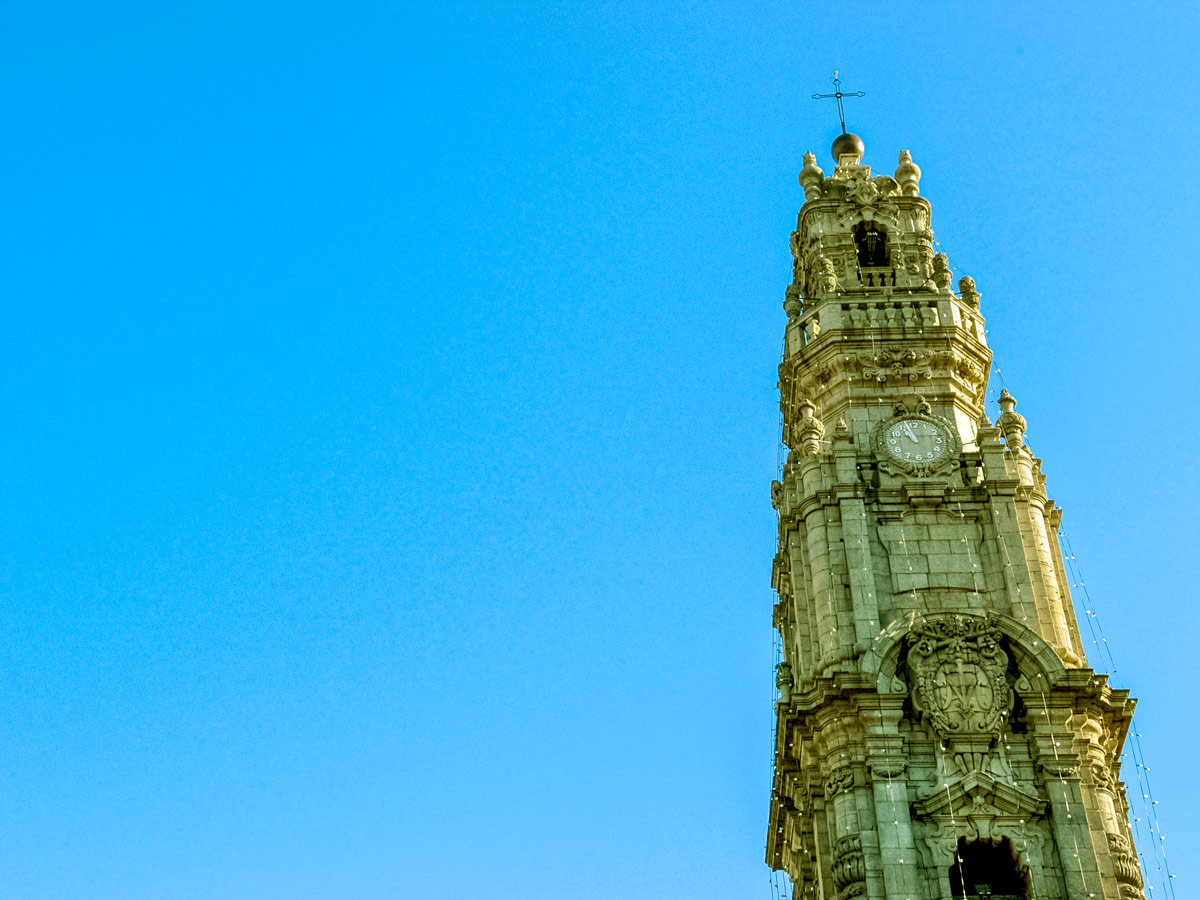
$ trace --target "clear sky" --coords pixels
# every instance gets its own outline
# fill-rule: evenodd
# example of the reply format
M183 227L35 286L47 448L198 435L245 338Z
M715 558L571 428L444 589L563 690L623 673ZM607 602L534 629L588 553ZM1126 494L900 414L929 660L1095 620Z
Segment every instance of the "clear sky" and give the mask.
M771 483L777 467L777 373L802 153L812 148L828 171L835 109L808 99L840 68L847 89L869 92L846 106L876 171L891 173L900 149L911 149L950 262L977 279L1002 381L1018 398L1124 685L1142 699L1137 716L1181 899L1199 890L1196 553L1198 25L1196 4L575 3L413 7L397 3L58 3L10 2L0 13L0 299L0 895L9 898L359 898L576 900L771 897L763 856L772 754Z

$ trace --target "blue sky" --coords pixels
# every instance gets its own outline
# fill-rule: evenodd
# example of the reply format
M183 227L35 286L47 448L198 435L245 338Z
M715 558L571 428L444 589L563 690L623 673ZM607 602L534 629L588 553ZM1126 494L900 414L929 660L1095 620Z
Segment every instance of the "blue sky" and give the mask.
M847 112L878 172L911 149L950 263L977 279L1003 384L1017 396L1119 670L1115 679L1141 698L1138 721L1181 898L1200 874L1188 851L1200 838L1192 688L1197 678L1195 415L1198 10L1191 4L484 4L57 4L10 3L0 14L0 238L0 422L0 895L16 898L710 898L772 896L762 856L770 785L773 525L768 486L777 469L777 366L802 153L812 148L827 169L836 112L809 99L840 68L847 89L868 91Z

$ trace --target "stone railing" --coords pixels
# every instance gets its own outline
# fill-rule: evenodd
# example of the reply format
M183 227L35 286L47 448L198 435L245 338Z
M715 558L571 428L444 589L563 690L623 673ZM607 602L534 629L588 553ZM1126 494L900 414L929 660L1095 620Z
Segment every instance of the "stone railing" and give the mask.
M938 309L935 303L928 301L903 301L887 300L872 302L842 304L842 316L843 328L915 328L934 327L940 324Z
M862 267L857 269L860 285L867 288L897 287L897 275L894 267Z

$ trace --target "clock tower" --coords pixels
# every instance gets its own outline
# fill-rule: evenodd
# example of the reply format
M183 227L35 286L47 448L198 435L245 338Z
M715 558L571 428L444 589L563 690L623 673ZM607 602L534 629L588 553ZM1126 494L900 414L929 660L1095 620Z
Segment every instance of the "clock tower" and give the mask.
M1031 900L1144 900L1142 877L1133 847L1120 760L1135 701L1087 666L1056 533L1062 512L1048 498L1041 462L1025 443L1026 422L1005 390L995 423L985 415L984 400L991 361L977 287L970 277L954 283L947 257L934 251L930 203L918 193L921 171L904 150L893 174L871 174L860 138L844 133L833 143L834 170L826 176L810 152L798 177L806 195L791 242L795 273L784 303L788 319L779 381L787 462L771 493L780 526L772 582L779 595L773 619L782 641L767 863L791 876L797 900L932 900L980 897Z

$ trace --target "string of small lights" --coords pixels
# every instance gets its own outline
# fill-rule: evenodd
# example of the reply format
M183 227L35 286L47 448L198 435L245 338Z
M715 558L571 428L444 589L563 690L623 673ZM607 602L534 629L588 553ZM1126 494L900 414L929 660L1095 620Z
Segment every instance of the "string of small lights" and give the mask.
M1143 851L1147 844L1154 849L1155 864L1154 869L1159 875L1164 896L1174 900L1174 875L1170 873L1166 852L1165 839L1158 821L1157 804L1149 784L1149 767L1145 765L1136 715L1131 720L1131 731L1121 758L1133 758L1140 802L1131 809L1133 830L1141 834L1136 843L1136 850L1144 872L1151 870ZM1093 644L1103 656L1097 662L1108 664L1108 672L1115 685L1118 671L1108 640L1104 635L1094 604L1078 566L1078 561L1065 530L1059 528L1058 537L1065 552L1063 556L1076 605L1082 595L1084 618L1087 623ZM991 372L997 376L1001 390L1008 390L1001 368L995 366ZM1153 892L1154 885L1146 884L1147 891ZM995 397L997 389L993 388L989 394ZM1139 806L1143 814L1137 815Z
M1073 820L1073 814L1070 803L1071 788L1065 778L1069 768L1063 764L1058 753L1059 741L1053 734L1054 724L1050 714L1046 688L1046 679L1042 673L1036 673L1035 677L1042 685L1039 691L1042 696L1047 729L1050 734L1052 748L1056 765L1055 770L1061 786L1066 819ZM1086 887L1087 881L1078 844L1076 824L1071 821L1070 829L1074 850L1074 856L1079 866L1080 888ZM1096 897L1093 891L1086 894L1090 898ZM1087 828L1086 819L1082 827Z
M1175 876L1170 873L1164 836L1157 815L1158 801L1154 799L1150 783L1150 769L1145 763L1136 713L1131 719L1131 729L1122 758L1133 757L1143 816L1134 816L1136 826L1143 825L1148 833L1146 841L1139 841L1138 854L1144 871L1149 868L1144 857L1143 848L1147 843L1153 848L1157 872L1166 897L1174 898L1173 884ZM1083 609L1093 644L1102 658L1098 662L1107 663L1110 679L1115 687L1119 682L1119 671L1109 642L1104 634L1096 608L1080 569L1076 555L1065 530L1060 528L1058 534L1065 552L1064 557L1073 591L1083 599ZM1153 885L1147 885L1148 890L1154 890Z
M1145 766L1141 745L1141 733L1136 729L1136 722L1131 731L1128 753L1123 753L1122 757L1132 754L1142 799L1146 802L1147 815L1136 819L1150 830L1159 872L1163 873L1165 892L1173 900L1174 896L1172 880L1175 876L1170 874L1166 861L1165 840L1158 825L1156 806L1149 784L1149 768ZM1107 656L1111 673L1114 677L1117 671L1110 648L1101 628L1092 602L1077 568L1077 561L1064 533L1060 531L1058 536L1063 542L1067 551L1066 563L1073 588L1080 588L1087 602L1087 620L1093 644ZM1000 532L997 536L997 543L1004 556L1004 564L1010 577L1007 581L1017 596L1012 610L1034 634L1045 632L1045 623L1030 620L1030 612L1037 620L1037 610L1032 598L1024 598L1021 584L1017 577L1006 533ZM1052 719L1046 690L1051 686L1047 680L1040 690L1047 727L1049 731L1055 762L1055 771L1058 775L1058 785L1062 792L1062 802L1067 820L1073 820L1072 796L1075 789L1065 776L1070 767L1059 759L1060 742L1053 730L1057 726ZM904 517L909 511L900 515L899 526L900 543L905 555L910 577L908 586L914 602L918 601L916 587L917 581L909 552L908 542L904 527ZM973 542L964 534L961 539L970 562L974 599L980 604L980 588L978 578L981 573L980 564L983 560L976 561L973 554ZM1087 877L1085 873L1076 830L1087 825L1072 821L1069 829L1074 845L1074 856L1079 865L1080 888L1087 886ZM785 872L772 872L772 884L773 896L777 898L788 896L791 885L790 879ZM854 393L851 375L847 372L845 376L847 384L848 420L853 428ZM865 584L871 584L873 576L866 562L867 554L863 553L861 557ZM778 468L781 474L785 467L786 446L781 440L779 448ZM894 801L891 794L893 775L891 766L884 770L890 800ZM956 844L955 859L960 880L963 876L962 867L963 861ZM998 367L993 370L1000 382L1001 387L1006 389L1002 372ZM873 355L877 355L874 329L870 330ZM960 502L958 512L964 526L968 524ZM781 658L780 646L777 640L775 659L777 666ZM1006 753L1008 748L1008 735L1003 733L1002 742ZM989 401L995 402L996 388L989 390ZM780 420L781 436L783 432L784 419L781 409ZM945 252L941 243L935 239L934 243L941 252ZM957 826L953 819L953 804L951 804L952 825L957 833ZM1055 620L1055 627L1061 626L1065 629L1066 623ZM851 826L847 819L842 830L849 830ZM834 616L834 608L831 601L828 613ZM786 357L786 339L784 352L781 356L781 363ZM867 514L860 511L859 516L865 519ZM1086 897L1096 897L1095 893L1089 892ZM1148 869L1142 856L1143 870ZM958 266L952 266L956 271L963 272ZM1035 890L1032 880L1028 889ZM1043 675L1039 674L1034 677L1045 679ZM1148 890L1153 891L1155 887L1148 885ZM883 716L882 712L877 711L876 715ZM880 405L885 402L881 396ZM861 536L856 542L862 543ZM845 357L847 363L851 357ZM835 624L833 631L838 631ZM962 881L964 889L966 882ZM894 824L899 825L898 819Z

